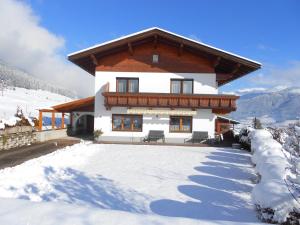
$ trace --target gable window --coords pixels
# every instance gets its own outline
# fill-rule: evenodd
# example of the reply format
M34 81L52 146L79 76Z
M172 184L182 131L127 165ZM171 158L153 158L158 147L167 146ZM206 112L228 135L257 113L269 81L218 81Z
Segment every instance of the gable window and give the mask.
M112 117L112 130L115 131L124 131L137 132L141 132L142 130L142 116L140 115L125 115L113 114Z
M116 90L117 92L126 93L135 93L139 92L139 79L137 78L115 78L117 79L116 82L117 85Z
M169 131L172 132L182 132L191 133L192 131L192 117L186 116L170 116L170 120Z
M159 55L155 54L153 54L152 57L152 62L154 63L158 63L159 61Z
M191 79L171 79L171 88L170 92L173 94L193 94L193 80Z

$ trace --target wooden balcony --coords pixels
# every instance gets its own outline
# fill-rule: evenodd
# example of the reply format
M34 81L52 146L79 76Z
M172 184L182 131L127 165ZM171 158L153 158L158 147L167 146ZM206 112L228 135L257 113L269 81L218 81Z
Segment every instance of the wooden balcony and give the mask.
M169 108L173 109L178 108L203 109L213 109L214 113L226 114L236 110L236 100L240 97L232 95L221 95L217 94L215 95L197 94L189 95L179 94L157 93L128 93L106 92L101 93L105 97L104 104L108 110L112 107L126 107L130 108L135 107L158 108Z

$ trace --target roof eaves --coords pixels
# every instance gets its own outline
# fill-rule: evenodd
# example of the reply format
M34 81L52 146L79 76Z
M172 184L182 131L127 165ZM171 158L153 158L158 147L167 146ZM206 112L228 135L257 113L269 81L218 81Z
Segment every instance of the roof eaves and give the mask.
M217 48L207 44L191 39L175 33L168 31L158 27L153 27L137 32L124 36L102 43L98 44L95 45L81 50L68 54L68 57L70 57L78 54L81 53L109 44L114 43L112 42L120 41L124 39L132 37L137 35L151 31L158 30L172 35L183 39L203 46L232 56L251 62L261 66L262 64L258 62L231 52L223 50L224 49Z

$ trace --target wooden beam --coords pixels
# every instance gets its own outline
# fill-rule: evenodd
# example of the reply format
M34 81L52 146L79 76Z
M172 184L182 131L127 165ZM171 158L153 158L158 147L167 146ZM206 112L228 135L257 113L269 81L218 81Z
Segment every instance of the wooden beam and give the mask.
M222 57L218 56L213 63L213 67L215 68L219 65L221 58Z
M128 46L128 48L130 55L133 55L133 50L132 45L129 41Z
M98 61L94 54L91 54L90 57L94 65L97 66L99 65Z
M235 74L239 69L241 66L241 64L239 63L237 64L236 65L231 73L232 75L236 75Z
M61 127L63 130L65 126L65 122L64 119L65 113L62 113L61 126Z
M218 73L217 72L216 77L217 82L221 81L225 81L233 77L234 76L230 73Z
M42 117L43 112L41 111L39 111L39 121L38 130L41 131L42 131L42 123L43 115Z
M178 50L178 56L181 56L183 52L184 45L185 44L181 43Z
M154 35L154 47L156 50L158 43L158 35L156 35L158 34Z
M52 112L52 116L51 120L52 128L53 130L55 127L55 114L56 113Z

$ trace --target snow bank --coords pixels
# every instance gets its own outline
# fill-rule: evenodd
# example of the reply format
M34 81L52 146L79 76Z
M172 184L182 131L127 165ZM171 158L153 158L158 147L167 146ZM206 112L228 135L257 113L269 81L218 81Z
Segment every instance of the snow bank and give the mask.
M255 130L250 133L251 141L251 150L253 153L252 160L255 165L256 172L261 175L261 181L253 188L252 195L255 204L260 208L265 209L269 208L275 211L271 219L274 222L284 222L292 211L299 206L298 204L291 194L286 183L286 179L289 174L289 170L286 169L290 167L289 162L285 155L281 145L272 137L271 133L266 130ZM270 215L266 215L262 214L261 217L265 220L270 219Z

